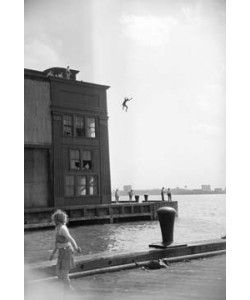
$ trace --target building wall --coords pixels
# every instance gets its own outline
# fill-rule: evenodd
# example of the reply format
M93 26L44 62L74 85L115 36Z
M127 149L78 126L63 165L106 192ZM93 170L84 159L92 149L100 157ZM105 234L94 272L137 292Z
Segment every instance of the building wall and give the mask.
M25 69L24 94L24 110L25 114L24 123L25 158L25 208L74 206L75 205L111 203L111 190L109 156L108 125L106 91L108 87L94 84L52 77L48 77L42 72ZM96 138L86 137L64 136L63 131L63 119L65 114L74 116L79 115L89 118L94 118L96 127ZM98 193L78 196L65 196L65 179L66 175L81 176L86 176L87 179L94 175L97 179ZM71 149L78 149L91 151L93 163L91 170L73 170L69 167L70 161L69 153Z
M51 113L50 108L50 84L47 80L25 76L24 83L24 141L25 145L24 156L24 204L25 208L45 207L52 206L52 200L50 180L50 152L52 141Z
M24 154L24 179L25 183L24 192L24 200L25 208L42 207L49 207L50 197L49 171L49 164L48 166L49 156L49 149L25 149Z
M53 138L54 166L53 170L54 178L54 199L56 207L72 205L95 204L111 203L111 194L110 171L109 158L108 135L106 89L108 87L74 81L70 81L58 79L51 79L52 110ZM79 116L95 118L96 130L96 137L94 138L71 136L63 136L63 118L65 114L73 116L73 118L77 115ZM98 178L98 194L94 195L90 195L78 196L79 195L69 196L65 196L65 179L66 175L73 176L77 182L78 176L86 176L87 178L93 175ZM89 150L92 154L92 160L93 164L91 170L73 170L69 168L70 163L69 156L70 149Z
M211 191L211 186L209 185L202 185L201 187L202 191L207 191L205 192Z
M100 118L100 150L101 148L100 155L100 168L102 184L101 185L102 188L101 193L102 197L101 202L103 204L112 202L111 201L112 197L111 188L110 167L109 146L108 125L108 121L107 117L102 117L104 118Z
M24 140L25 144L34 145L47 145L52 143L51 117L50 108L50 86L49 82L40 80L36 80L28 78L25 78L24 83Z
M84 83L77 81L70 81L57 79L53 78L51 81L51 86L52 88L51 93L52 103L54 107L62 108L65 110L73 110L77 111L78 109L90 112L91 113L97 112L98 113L102 112L107 113L106 93L105 87L98 85L88 83Z

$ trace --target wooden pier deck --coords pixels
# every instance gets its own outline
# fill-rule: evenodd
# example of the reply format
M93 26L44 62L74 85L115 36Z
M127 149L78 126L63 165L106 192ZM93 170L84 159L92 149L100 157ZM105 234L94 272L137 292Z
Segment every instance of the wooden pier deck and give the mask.
M178 201L173 201L169 202L165 201L150 201L139 203L134 201L128 202L123 201L123 202L100 205L90 205L59 207L69 215L69 225L78 224L84 225L91 224L116 223L132 221L151 220L157 220L157 210L161 207L166 206L174 208L176 211L176 216L178 216ZM50 208L41 208L25 209L24 216L24 230L32 230L53 227L51 220L51 215L57 208L52 207Z

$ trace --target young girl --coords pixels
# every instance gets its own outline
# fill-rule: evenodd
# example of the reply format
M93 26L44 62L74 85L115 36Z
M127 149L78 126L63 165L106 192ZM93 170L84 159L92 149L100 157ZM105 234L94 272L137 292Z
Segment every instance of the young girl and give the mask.
M73 289L70 284L69 273L70 270L75 267L73 253L75 248L75 251L80 252L81 248L77 245L74 239L70 234L68 229L66 225L68 218L65 212L61 210L57 210L52 216L52 220L56 227L55 230L55 246L53 251L49 259L52 260L57 250L59 251L58 256L56 271L58 277L63 283L65 288Z

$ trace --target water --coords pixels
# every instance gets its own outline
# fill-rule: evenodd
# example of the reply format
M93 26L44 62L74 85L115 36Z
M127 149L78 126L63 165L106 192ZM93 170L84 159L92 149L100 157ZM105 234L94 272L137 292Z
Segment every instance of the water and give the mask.
M117 253L129 251L146 251L150 243L158 242L162 241L160 226L158 221L141 221L139 222L132 222L116 224L111 224L71 227L70 232L82 249L82 254L87 255L97 253ZM226 233L226 198L225 194L213 194L209 195L173 195L173 200L178 201L179 217L175 219L174 236L174 242L178 242L183 243L193 241L218 238L222 235ZM32 232L25 232L24 238L25 246L24 255L25 253L25 262L29 263L48 260L49 256L54 244L54 229ZM154 197L150 195L150 199L159 199L159 195Z

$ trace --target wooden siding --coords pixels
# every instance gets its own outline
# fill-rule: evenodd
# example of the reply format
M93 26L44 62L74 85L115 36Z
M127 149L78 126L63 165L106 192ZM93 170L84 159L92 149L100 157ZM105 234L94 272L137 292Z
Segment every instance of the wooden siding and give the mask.
M24 83L24 140L25 144L34 145L51 145L52 141L51 123L50 102L50 86L49 82L38 80L34 80L25 78Z
M24 191L24 200L25 208L38 207L46 207L49 205L50 197L49 171L49 151L46 149L25 149L24 178L24 182L25 186Z

